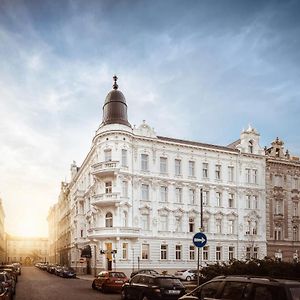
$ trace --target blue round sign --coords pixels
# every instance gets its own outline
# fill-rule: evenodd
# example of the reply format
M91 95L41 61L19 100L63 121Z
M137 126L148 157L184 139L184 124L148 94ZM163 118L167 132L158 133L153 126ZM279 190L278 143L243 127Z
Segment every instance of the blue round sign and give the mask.
M196 247L200 248L204 247L207 242L207 238L205 234L201 232L199 232L195 234L193 238L193 242Z

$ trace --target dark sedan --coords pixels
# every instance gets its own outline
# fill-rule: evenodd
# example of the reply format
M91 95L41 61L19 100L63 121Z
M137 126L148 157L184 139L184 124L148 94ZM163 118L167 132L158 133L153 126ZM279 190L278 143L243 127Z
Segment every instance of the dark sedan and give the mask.
M69 267L63 267L60 271L59 276L66 278L76 278L76 273L74 269Z
M185 294L185 289L183 285L179 279L172 276L158 275L146 275L138 274L133 277L129 282L124 284L121 291L121 296L123 300L138 300L142 299L153 300L176 300Z

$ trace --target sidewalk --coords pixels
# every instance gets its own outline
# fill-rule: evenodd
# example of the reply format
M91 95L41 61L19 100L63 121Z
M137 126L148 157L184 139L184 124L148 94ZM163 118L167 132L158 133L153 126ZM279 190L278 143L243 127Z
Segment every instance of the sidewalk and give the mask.
M79 279L92 281L96 278L92 275L87 275L83 274L82 275L78 275L75 277Z

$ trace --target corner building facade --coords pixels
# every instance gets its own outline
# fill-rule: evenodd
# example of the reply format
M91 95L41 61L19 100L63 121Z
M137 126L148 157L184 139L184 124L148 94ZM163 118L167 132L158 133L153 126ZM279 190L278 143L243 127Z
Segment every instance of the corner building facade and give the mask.
M263 149L259 147L259 135L256 130L250 127L242 132L239 140L226 147L159 136L144 122L138 127L132 128L127 119L127 104L124 96L118 89L115 78L113 89L106 98L103 110L103 121L94 136L91 149L80 168L73 164L71 168L72 178L70 183L71 211L71 240L72 244L71 255L72 266L78 270L87 273L93 273L105 269L114 269L123 270L128 274L135 268L153 268L161 271L165 270L171 273L179 268L197 268L197 250L192 241L193 235L199 231L201 189L203 193L203 228L208 240L207 244L201 251L201 264L234 259L246 259L252 257L263 258L266 254L265 158ZM82 262L81 254L89 251Z

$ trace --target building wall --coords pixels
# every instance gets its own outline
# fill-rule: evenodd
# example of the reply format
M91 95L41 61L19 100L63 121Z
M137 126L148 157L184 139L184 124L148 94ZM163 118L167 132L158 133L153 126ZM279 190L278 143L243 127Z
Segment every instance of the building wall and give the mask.
M37 262L43 261L44 262L48 261L49 257L48 256L48 238L36 238L22 237L18 237L7 235L7 262L10 263L15 262L19 262L25 265L31 265Z
M133 130L126 126L115 124L100 127L95 136L92 147L80 169L74 168L73 178L70 184L72 239L71 263L73 267L94 270L107 269L113 257L109 254L99 254L101 250L117 250L112 267L116 264L117 268L128 272L134 268L146 266L169 271L180 268L195 268L197 255L190 257L190 248L193 236L200 228L200 189L209 192L209 201L203 208L203 218L208 227L205 231L208 238L208 260L202 259L202 264L217 261L216 253L217 247L221 247L221 261L229 261L229 247L233 247L233 258L246 259L246 253L253 257L257 249L257 258L263 258L266 254L266 242L265 229L266 225L265 196L265 158L259 146L258 133L251 128L241 134L241 139L234 148L216 146L159 137L153 131L147 124L143 123L140 127ZM83 263L79 263L81 251L87 244L91 245L92 257ZM160 157L168 158L168 173L160 173ZM141 171L141 154L148 154L148 171ZM113 228L105 227L107 212L113 215ZM161 185L168 188L168 201L161 200ZM182 175L175 175L175 160L181 160ZM149 187L149 199L142 199L143 184ZM161 259L161 245L167 245L167 259ZM221 179L215 180L216 165L221 165ZM227 207L229 194L234 194L234 204L232 208ZM127 150L127 163L122 167L122 149ZM208 178L203 178L203 163L208 163ZM189 172L189 161L195 163L195 173L191 176ZM248 152L247 144L250 139L255 141L255 148ZM182 190L182 201L176 200L176 187ZM234 173L232 182L228 177L228 167L233 167ZM195 203L190 203L190 189L195 190ZM192 217L195 222L193 232L189 232L189 221ZM216 193L221 193L222 203L217 206ZM111 151L111 161L105 162L108 149ZM106 186L108 182L112 182L111 191L107 193ZM143 228L143 218L148 220L148 229ZM142 247L149 247L148 255L143 254ZM229 223L233 220L233 232L229 233ZM256 183L253 182L253 170L256 170ZM162 228L163 219L168 223L167 228ZM126 252L123 257L123 244L127 244ZM181 219L181 229L176 224L176 220ZM181 249L180 260L178 251L176 256L176 246ZM248 169L250 172L250 181L246 181ZM257 230L253 231L254 222L257 222ZM123 189L124 181L127 186L127 193ZM250 196L250 205L248 209L247 196ZM258 199L255 207L254 196ZM248 231L248 221L252 225ZM217 233L217 226L222 231Z
M2 199L0 199L0 263L6 261L6 237L4 225L5 215L3 206L2 201Z
M286 261L298 260L298 256L300 252L299 218L300 182L300 160L296 157L292 157L289 153L284 151L283 142L278 139L276 139L270 148L266 150L267 155L266 170L267 211L267 235L268 247L267 252L268 256Z

